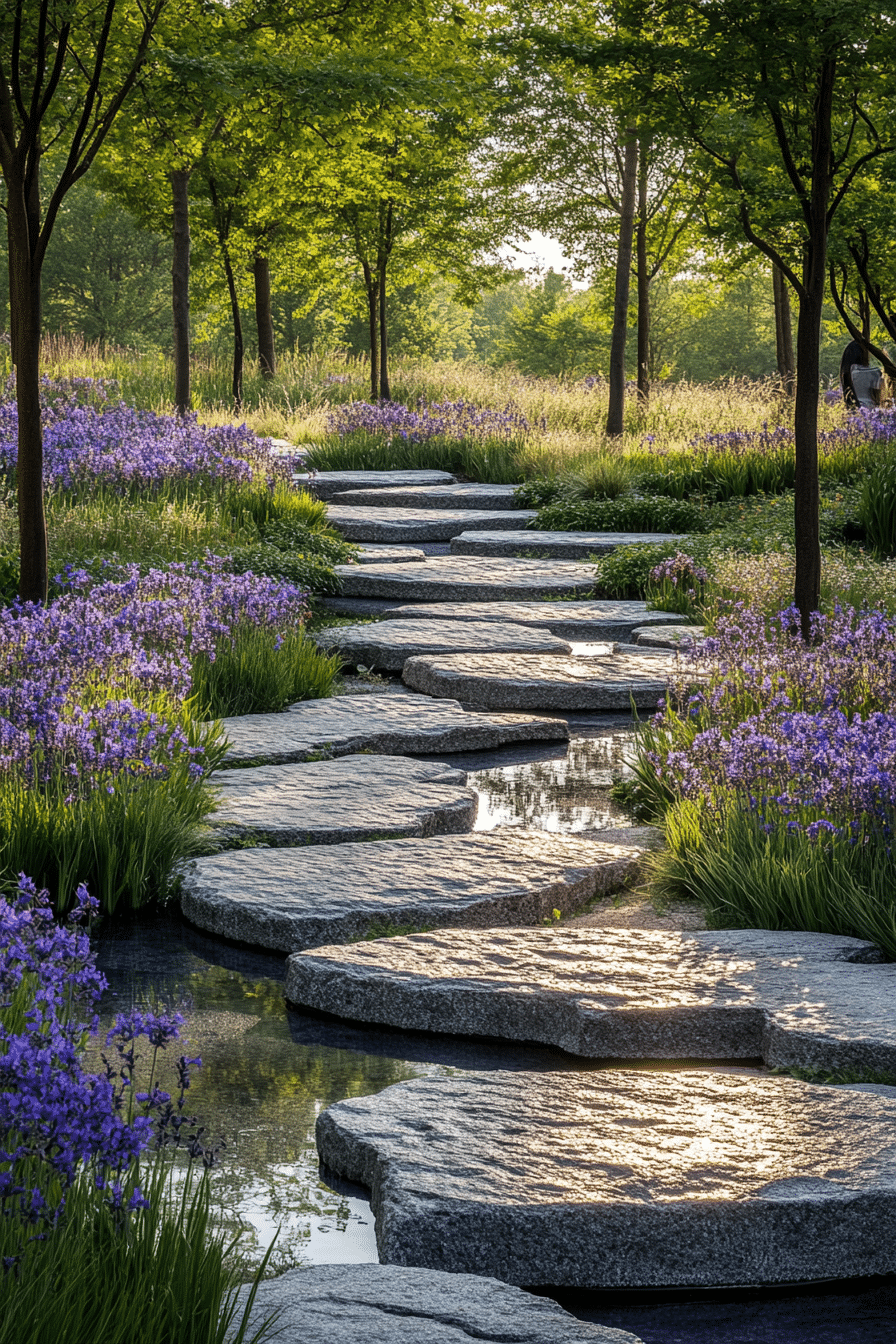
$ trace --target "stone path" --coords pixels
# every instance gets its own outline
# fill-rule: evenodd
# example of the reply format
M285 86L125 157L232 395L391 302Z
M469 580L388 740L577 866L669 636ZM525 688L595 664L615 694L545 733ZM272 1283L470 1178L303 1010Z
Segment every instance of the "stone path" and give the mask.
M442 753L493 749L510 743L525 741L561 741L569 738L568 726L563 719L507 714L488 714L463 711L457 702L412 694L374 693L362 696L341 696L291 705L288 714L247 715L221 721L229 746L225 762L228 767L282 764L368 752L388 755Z
M504 621L543 628L563 639L579 642L616 641L632 638L635 632L658 626L670 626L681 630L681 617L674 613L649 611L643 602L621 600L452 602L427 603L418 605L358 598L327 598L320 605L333 613L399 620L423 620ZM697 633L701 627L690 627Z
M637 1337L627 1332L577 1320L553 1301L476 1274L462 1275L383 1265L330 1265L294 1270L259 1284L247 1338L274 1312L280 1313L273 1331L278 1344L470 1344L474 1340L482 1344L641 1344Z
M290 848L241 850L195 860L183 870L181 903L186 917L203 929L242 942L286 952L364 937L377 929L430 927L435 924L485 929L497 925L538 923L555 909L568 913L605 891L620 887L635 870L642 851L634 847L605 845L575 837L514 829L459 835L340 844L335 848ZM337 988L329 1011L340 1013L342 1000ZM333 986L343 983L342 967L335 966Z
M386 670L401 671L408 659L417 655L465 653L477 650L490 653L536 653L569 654L571 645L542 629L499 622L467 622L428 620L391 620L368 625L356 625L320 629L311 636L324 652L338 652L346 664L358 663Z
M615 532L560 532L533 530L520 531L486 531L464 532L454 535L451 544L451 554L485 556L534 556L538 557L587 560L591 555L608 553L622 546L637 544L675 543L685 540L681 536L670 534Z
M501 655L490 653L422 656L409 659L404 665L403 679L411 688L434 697L445 696L487 708L511 710L628 710L633 702L640 709L654 709L667 687L666 661L645 652L613 655L608 647L604 656L581 658L558 655L521 654Z
M896 964L874 964L880 956L873 944L827 935L752 930L676 933L561 927L469 932L456 930L424 933L351 948L331 947L290 958L286 994L292 1002L361 1021L396 1026L411 1020L422 1029L545 1043L577 1055L598 1059L760 1059L775 1067L896 1073L896 1022L892 1011L896 982Z
M632 632L631 641L634 645L647 649L652 648L674 649L681 645L700 641L706 635L703 626L670 623L664 627L640 627Z
M383 545L361 546L354 558L356 564L406 564L410 562L424 563L427 557L424 551L410 547Z
M373 490L381 494L393 489L444 487L453 484L456 478L449 473L432 470L411 470L407 471L344 471L340 472L322 471L293 477L298 488L311 489L318 498L329 501L336 495L350 491Z
M359 840L387 837L451 834L471 830L476 817L476 795L465 787L465 773L441 764L415 761L399 756L348 756L333 760L281 766L265 766L219 772L214 781L222 799L211 820L214 831L227 844L248 840L279 846L320 844L337 845Z
M603 1070L591 1072L469 1074L397 1084L374 1096L344 1100L323 1111L317 1122L318 1151L331 1170L370 1188L380 1254L386 1262L492 1275L508 1283L592 1288L779 1283L896 1272L896 1088L886 1096L803 1083L787 1078L700 1071L662 1072Z
M445 483L407 482L399 481L399 474L395 472L393 481L380 484L371 480L369 485L348 486L336 496L328 495L336 504L354 507L379 507L416 509L517 510L516 485L476 484L451 484L446 476Z
M482 529L500 530L524 527L537 513L532 510L493 510L368 507L352 507L331 503L328 512L328 521L349 541L405 542L446 541L467 531Z
M394 598L404 602L481 601L587 595L594 587L594 572L590 566L566 561L536 561L521 559L492 560L474 557L441 556L429 558L425 564L410 564L399 566L335 566L341 580L343 596L349 597Z

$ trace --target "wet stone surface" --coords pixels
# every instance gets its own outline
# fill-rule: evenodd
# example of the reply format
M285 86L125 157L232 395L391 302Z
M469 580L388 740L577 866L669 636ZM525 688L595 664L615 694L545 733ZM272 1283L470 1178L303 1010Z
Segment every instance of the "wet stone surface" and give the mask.
M473 557L431 557L423 564L400 566L336 566L344 597L396 598L405 602L454 601L483 601L541 597L586 595L593 589L594 577L591 567L568 561L509 559L495 560Z
M497 622L465 622L430 620L392 620L365 625L345 626L317 630L311 637L324 652L338 652L346 663L359 663L388 671L401 671L408 658L425 654L479 651L500 653L515 652L570 653L570 644L547 631L536 628Z
M268 1313L280 1311L276 1327L281 1344L469 1344L472 1338L484 1344L640 1344L633 1334L577 1320L550 1299L539 1297L489 1278L393 1266L329 1266L296 1271L260 1284L249 1330L260 1325Z
M412 689L436 697L444 696L493 709L628 710L633 702L638 709L655 709L668 684L667 660L659 660L655 654L611 654L608 648L607 656L582 658L531 654L469 654L420 656L407 660L402 678Z
M454 929L417 934L354 947L329 947L291 959L287 979L288 998L305 1006L358 1020L396 1026L412 1021L419 1028L542 1043L596 1059L764 1059L769 1066L896 1074L896 1028L891 1009L896 982L896 966L878 964L881 955L872 944L826 935L751 930L681 933L582 927L468 931Z
M353 507L378 507L419 509L502 510L518 511L514 485L463 483L441 483L409 482L405 485L397 479L399 473L390 473L396 480L348 488L334 498L335 504Z
M441 509L382 507L354 507L333 502L329 507L327 520L349 541L410 542L447 541L465 531L483 529L502 530L523 528L537 513L533 510L501 510Z
M288 763L367 752L389 755L441 753L494 749L517 741L563 741L569 736L565 720L521 715L466 712L457 703L413 694L399 684L399 696L392 691L380 693L372 686L369 694L342 696L297 703L285 714L246 715L221 721L230 745L225 763L229 766Z
M704 1286L795 1282L896 1271L896 1092L886 1097L777 1077L704 1071L650 1074L641 1071L613 1070L584 1073L465 1075L400 1084L374 1097L346 1100L323 1112L317 1122L317 1148L327 1167L370 1188L382 1261L489 1275L510 1283L578 1287Z
M556 908L570 913L594 897L620 888L635 869L639 850L515 829L505 831L341 845L337 847L246 850L199 859L185 867L180 904L186 916L201 928L238 941L285 952L363 937L377 931L450 925L483 928L498 925L538 923Z
M212 830L226 845L248 840L279 846L324 844L335 845L374 838L450 834L471 830L476 814L476 795L465 786L465 774L440 763L421 762L398 756L359 755L319 762L225 770L214 776L221 797L219 809L212 817Z
M314 472L310 476L299 473L294 478L297 487L311 490L319 499L330 500L336 495L347 491L372 489L385 494L391 488L397 489L443 487L451 484L456 480L451 474L435 470L383 471Z
M451 544L451 554L490 556L532 556L586 560L591 555L604 554L623 546L639 544L673 543L685 539L674 534L606 532L559 532L533 530L519 531L462 533L453 537Z

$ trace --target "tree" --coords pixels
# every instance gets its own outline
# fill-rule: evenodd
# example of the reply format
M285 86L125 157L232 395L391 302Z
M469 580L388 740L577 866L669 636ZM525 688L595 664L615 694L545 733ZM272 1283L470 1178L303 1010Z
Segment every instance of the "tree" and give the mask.
M41 272L52 232L65 196L91 167L143 65L159 18L168 0L106 0L97 6L72 0L7 0L0 11L0 168L5 186L10 288L12 358L15 364L18 423L17 493L20 542L20 598L32 601L46 601L48 581L46 528L43 501L43 450L40 398ZM62 160L46 196L42 193L41 166L49 143Z

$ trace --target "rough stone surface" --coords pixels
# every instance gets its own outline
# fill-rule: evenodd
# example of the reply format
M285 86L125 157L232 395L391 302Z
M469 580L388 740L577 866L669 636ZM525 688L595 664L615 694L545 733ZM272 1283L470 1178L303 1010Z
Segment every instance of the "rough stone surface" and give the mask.
M423 933L356 947L329 947L290 960L287 996L294 1002L356 1020L425 1029L543 1043L590 1058L647 1059L763 1059L773 1066L896 1073L896 1022L892 1014L896 965L867 963L881 955L872 944L828 935L748 930L682 933L585 927Z
M639 627L631 633L630 640L633 645L646 648L673 649L684 643L691 643L702 640L706 634L703 626L670 623L664 627Z
M402 757L364 755L309 763L228 770L215 774L214 781L221 796L219 808L213 815L212 825L225 841L253 840L279 846L325 844L332 845L374 838L461 833L472 828L477 810L476 795L465 785L465 773L442 764L416 761Z
M303 702L291 706L288 713L239 716L223 720L224 732L230 744L225 763L229 766L290 763L367 752L389 755L440 753L491 749L515 742L534 740L567 740L570 731L563 719L465 712L457 702L413 694L402 686L400 696L390 692L335 697Z
M426 555L423 551L410 546L392 545L373 545L361 547L355 558L356 563L360 564L409 563L422 563L426 561Z
M489 1275L513 1284L594 1287L751 1285L894 1273L896 1267L896 1100L751 1073L604 1071L552 1073L481 1073L400 1083L376 1095L338 1102L317 1118L317 1142L321 1159L336 1173L369 1186L382 1261Z
M522 531L482 531L455 534L451 542L451 554L486 556L534 556L552 558L587 560L590 555L608 553L623 545L675 542L684 538L670 534L607 532L561 532L526 530Z
M679 626L682 620L677 614L647 610L645 603L625 600L452 602L405 605L400 603L356 598L328 598L321 601L322 606L339 614L373 616L396 620L425 619L476 621L493 620L544 628L561 638L575 642L618 641L630 638L635 629L668 625Z
M539 832L514 830L349 844L336 847L246 850L195 860L184 872L181 902L188 919L206 930L243 942L287 952L360 938L377 929L445 925L487 928L491 926L539 922L557 908L565 912L576 909L596 895L619 888L634 871L642 851ZM343 979L337 966L334 980Z
M260 1283L251 1319L250 1334L272 1313L279 1312L273 1336L281 1344L470 1344L474 1340L484 1344L641 1344L637 1337L628 1332L578 1320L553 1301L479 1275L456 1275L404 1267L369 1265L330 1265L294 1270Z
M515 496L516 485L464 483L409 483L405 486L396 481L394 485L390 482L383 483L390 488L384 488L374 481L368 486L348 487L333 500L336 504L354 507L379 507L416 509L507 510L517 510L518 506Z
M393 489L444 487L452 484L456 479L449 473L433 470L412 470L408 471L352 471L338 472L322 471L309 474L298 474L293 478L300 488L311 489L318 498L328 500L339 494L349 491L375 490L378 494L386 495Z
M467 622L428 620L391 620L369 625L345 626L316 630L311 638L325 652L339 652L346 663L359 663L385 670L400 671L409 657L419 655L476 651L489 652L515 652L570 653L570 645L545 630L499 622Z
M537 515L533 510L493 510L443 509L372 507L352 507L334 503L328 509L328 522L350 541L417 542L447 541L465 531L482 529L499 530L520 528Z
M557 655L484 653L411 657L404 665L403 681L414 689L434 697L443 696L494 709L629 710L632 700L639 709L655 708L667 685L667 659L660 660L653 654L623 654L581 658Z
M429 558L425 564L405 565L398 570L390 566L336 566L344 597L395 598L405 602L482 601L585 595L593 590L595 576L591 567L569 561L512 559L494 560L474 557L441 556Z

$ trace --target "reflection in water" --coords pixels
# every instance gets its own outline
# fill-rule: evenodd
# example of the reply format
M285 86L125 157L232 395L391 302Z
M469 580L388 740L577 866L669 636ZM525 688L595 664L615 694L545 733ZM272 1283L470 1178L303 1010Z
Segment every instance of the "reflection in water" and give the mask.
M610 786L616 779L630 777L634 729L618 729L596 737L575 738L570 741L566 755L559 759L543 760L469 773L468 784L478 791L480 799L476 828L481 830L508 825L522 825L548 831L573 831L632 826L631 818L610 797Z

